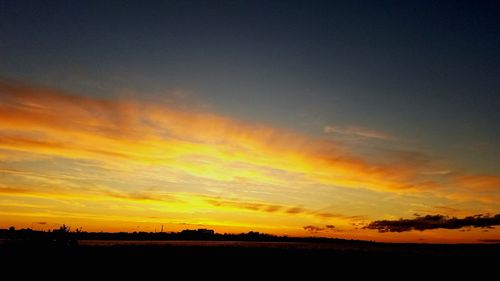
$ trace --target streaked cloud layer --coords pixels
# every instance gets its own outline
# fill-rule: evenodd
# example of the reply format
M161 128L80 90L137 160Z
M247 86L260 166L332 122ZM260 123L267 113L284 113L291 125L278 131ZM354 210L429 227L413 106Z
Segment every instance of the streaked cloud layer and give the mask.
M389 141L390 140L396 140L396 138L385 133L358 126L324 126L324 133L331 133L357 137L368 138L383 140Z
M2 215L18 219L28 225L33 221L60 223L73 221L87 228L105 228L118 229L120 225L134 224L149 228L160 223L168 224L173 228L181 228L187 225L208 225L221 230L256 230L303 235L314 230L313 225L335 225L335 234L361 238L379 234L374 231L359 229L353 225L379 219L406 216L424 207L431 212L435 206L456 205L463 212L487 211L493 213L499 210L500 176L453 171L453 167L440 167L431 158L417 162L410 151L394 151L378 157L363 157L334 139L314 137L270 125L248 122L214 113L168 103L155 103L129 98L117 99L93 98L36 86L5 81L0 83L0 171L3 179L0 185L0 211ZM357 135L362 138L395 141L396 137L360 126L338 127L331 125L324 128L325 133Z
M290 175L299 181L311 183L321 183L356 188L360 187L378 190L397 190L411 188L425 188L426 183L417 177L418 172L410 167L372 164L364 159L352 157L333 142L325 139L316 139L288 131L257 124L246 123L210 113L183 111L172 107L129 101L116 101L80 97L51 91L4 84L1 89L3 93L0 118L3 129L1 139L1 148L76 159L97 159L111 165L117 161L125 161L136 164L164 164L178 171L215 180L227 181L240 180L268 184L287 183Z

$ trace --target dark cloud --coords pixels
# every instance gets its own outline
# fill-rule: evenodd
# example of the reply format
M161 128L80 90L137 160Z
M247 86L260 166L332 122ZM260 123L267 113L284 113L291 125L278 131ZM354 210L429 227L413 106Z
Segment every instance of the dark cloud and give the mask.
M271 213L274 212L278 211L283 208L281 207L283 206L272 205L270 205L266 207L265 210L266 211Z
M316 213L315 216L323 218L329 218L344 217L343 215L331 213L326 212L322 212L320 213Z
M500 239L482 239L478 240L478 241L486 243L500 243Z
M321 218L338 218L357 219L362 217L360 216L351 216L349 217L341 214L325 212L320 212L308 209L302 207L294 206L279 205L257 202L246 202L237 200L218 198L220 197L214 197L204 196L206 202L214 206L218 207L222 207L226 206L231 207L255 211L259 211L271 213L279 212L284 213L291 215L309 215Z
M315 232L332 231L338 231L336 230L334 225L325 225L325 227L321 227L312 225L307 225L309 226L303 226L304 230L311 232Z
M214 206L219 207L227 206L237 208L250 210L255 211L262 211L272 213L280 211L285 211L286 213L293 214L304 212L306 210L299 208L289 207L278 205L262 203L254 202L246 202L234 200L217 198L213 197L206 197L205 201L210 204Z
M445 216L437 214L439 215L429 215L417 217L413 219L385 220L373 221L362 229L375 229L381 232L402 232L416 230L422 231L441 228L444 229L459 229L463 228L470 229L471 227L478 228L491 228L496 225L500 225L500 213L493 216L487 215L481 215L470 216L463 218L458 218Z
M324 230L324 228L319 227L311 225L307 225L309 226L305 226L303 227L305 231L306 230L312 232L319 232Z
M287 208L286 213L290 214L294 214L305 213L306 211L305 209L298 207L292 207L288 209Z

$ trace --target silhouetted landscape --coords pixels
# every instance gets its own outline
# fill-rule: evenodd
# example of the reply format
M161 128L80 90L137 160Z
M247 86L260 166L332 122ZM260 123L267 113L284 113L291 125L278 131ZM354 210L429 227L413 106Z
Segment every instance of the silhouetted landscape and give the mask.
M319 243L331 244L331 243L370 244L377 243L371 241L353 240L319 237L296 237L280 236L250 231L251 232L237 234L227 233L221 234L209 229L184 230L180 232L88 232L79 230L71 231L69 227L64 225L57 229L46 231L38 231L30 229L23 229L17 230L13 227L6 229L0 229L0 239L2 239L4 245L15 244L42 245L65 247L77 247L81 241L115 241L119 244L124 245L119 241L224 241L272 242ZM111 243L103 243L108 245Z
M351 261L368 261L373 262L390 260L395 262L416 259L425 262L439 261L444 258L448 261L469 262L487 260L492 261L500 258L500 243L480 244L428 244L406 243L383 243L371 241L316 237L295 237L279 236L256 232L233 234L221 234L209 229L185 230L178 232L87 232L79 230L73 231L64 225L57 229L50 231L36 231L29 229L17 230L13 228L0 230L0 255L3 260L23 262L58 261L58 262L81 261L96 263L103 261L123 263L155 263L168 260L178 263L203 261L207 263L219 261L230 263L251 261L262 265L272 262L289 263L287 264L322 263L337 260L344 262Z

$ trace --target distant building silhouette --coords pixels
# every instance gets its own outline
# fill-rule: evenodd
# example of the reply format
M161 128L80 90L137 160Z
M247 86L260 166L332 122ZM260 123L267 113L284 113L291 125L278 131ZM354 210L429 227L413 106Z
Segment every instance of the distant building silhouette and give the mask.
M207 235L214 235L215 233L215 231L210 229L199 229L197 230L198 234Z

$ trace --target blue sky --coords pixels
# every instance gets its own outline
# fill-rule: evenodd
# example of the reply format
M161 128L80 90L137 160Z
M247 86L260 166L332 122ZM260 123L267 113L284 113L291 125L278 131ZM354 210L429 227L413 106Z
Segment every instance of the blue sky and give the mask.
M499 169L499 164L489 156L499 151L497 141L500 136L499 115L500 67L497 4L493 1L415 1L370 3L354 1L262 1L217 1L213 2L185 1L150 2L146 5L132 1L81 2L51 1L3 1L1 13L0 75L5 78L41 83L91 96L110 96L126 89L148 98L167 92L181 92L219 112L254 121L267 122L315 134L321 134L323 126L330 124L356 125L382 131L423 142L423 147L436 147L449 157L463 158L459 154L467 154L467 160L486 169ZM483 151L467 151L475 145L488 148L479 160L474 158Z

